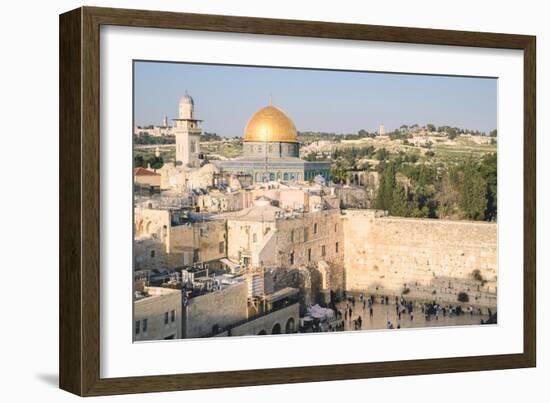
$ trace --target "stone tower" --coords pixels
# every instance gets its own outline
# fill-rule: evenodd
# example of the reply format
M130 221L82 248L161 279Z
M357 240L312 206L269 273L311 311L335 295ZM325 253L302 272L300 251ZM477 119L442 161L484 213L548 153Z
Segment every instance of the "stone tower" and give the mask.
M174 129L176 140L176 161L184 166L198 168L200 165L199 157L200 151L199 147L200 137L202 130L200 127L200 120L194 118L194 102L192 97L186 94L179 100L179 119L174 119L175 123Z

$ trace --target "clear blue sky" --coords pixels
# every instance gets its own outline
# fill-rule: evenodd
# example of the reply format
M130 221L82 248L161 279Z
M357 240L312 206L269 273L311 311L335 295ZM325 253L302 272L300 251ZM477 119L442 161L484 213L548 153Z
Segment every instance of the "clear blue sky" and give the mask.
M497 79L479 78L314 70L150 62L135 62L135 125L161 124L165 114L169 119L177 117L179 98L187 92L194 98L196 118L204 120L203 130L225 136L241 136L248 119L255 111L268 104L270 94L274 104L286 112L293 120L299 131L319 131L341 133L355 133L361 129L375 132L380 124L384 124L387 132L403 124L421 124L449 125L483 131L495 130L497 123Z

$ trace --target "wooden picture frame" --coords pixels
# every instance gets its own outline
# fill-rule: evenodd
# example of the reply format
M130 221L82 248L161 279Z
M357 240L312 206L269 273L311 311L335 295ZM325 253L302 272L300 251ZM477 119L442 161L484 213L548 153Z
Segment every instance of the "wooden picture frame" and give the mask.
M60 295L60 357L60 388L82 396L148 392L366 378L533 367L536 363L536 289L535 284L536 260L536 93L536 42L534 36L319 22L101 8L83 7L60 15ZM99 73L99 37L101 25L107 25L309 37L507 49L517 49L524 51L524 227L523 354L512 354L351 364L233 371L225 372L110 378L100 378L100 310L99 306L100 280L99 276L100 220Z

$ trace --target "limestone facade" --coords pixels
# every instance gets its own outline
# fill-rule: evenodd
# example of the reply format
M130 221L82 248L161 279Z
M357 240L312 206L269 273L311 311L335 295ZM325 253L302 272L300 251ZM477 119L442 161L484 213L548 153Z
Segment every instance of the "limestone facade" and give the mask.
M233 336L258 335L269 334L287 334L296 333L299 325L299 304L295 303L284 308L271 312L242 324L231 328L228 335Z
M196 119L194 113L194 101L190 96L186 95L180 99L179 106L179 117L174 120L175 126L173 131L176 139L176 161L186 167L199 168L200 142L200 137L202 130L200 127L200 120Z
M456 303L458 294L463 291L469 295L469 304L484 306L496 306L497 282L497 223L457 221L387 217L381 212L373 210L347 210L343 218L344 244L344 262L347 290L361 292L367 291L375 294L400 295L404 292L418 299L433 300L449 303Z
M155 187L160 188L161 184L161 175L149 170L142 168L135 168L134 171L134 184L138 186Z
M182 296L180 290L158 287L145 287L143 296L134 300L134 341L173 339L182 338L181 326L182 324Z
M138 256L142 256L140 263L145 269L144 265L151 262L151 254L158 268L166 268L161 262L166 262L175 267L218 260L226 256L226 236L225 221L221 220L196 221L186 220L181 216L182 212L178 210L152 209L139 207L134 209L135 239L136 246L134 251L136 263ZM162 251L158 246L162 244ZM145 252L145 257L141 254Z
M247 306L247 302L248 288L246 282L242 282L230 285L223 289L191 298L184 308L183 331L184 338L190 338L203 337L208 335L217 333L217 329L221 329L239 322L246 320L248 315Z

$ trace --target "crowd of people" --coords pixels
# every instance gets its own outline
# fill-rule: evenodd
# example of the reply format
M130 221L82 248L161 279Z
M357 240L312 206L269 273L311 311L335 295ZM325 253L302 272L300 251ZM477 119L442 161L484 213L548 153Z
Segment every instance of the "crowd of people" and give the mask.
M403 296L399 297L398 296L390 297L386 295L375 296L375 295L366 296L360 293L358 296L352 295L345 296L345 306L340 309L335 309L337 319L343 319L342 326L345 321L349 323L348 328L355 330L361 330L363 325L363 319L361 315L354 317L354 312L359 312L364 314L368 314L371 319L374 315L374 310L373 306L377 303L383 305L389 305L393 302L395 306L395 324L388 318L386 326L387 329L401 328L402 318L407 317L412 323L415 317L415 313L421 314L426 321L437 320L441 317L449 317L465 315L483 315L482 309L469 306L465 308L460 305L441 305L434 301L430 302L423 302L408 300ZM494 316L491 309L487 309L486 314L490 317ZM480 319L480 323L487 323Z

